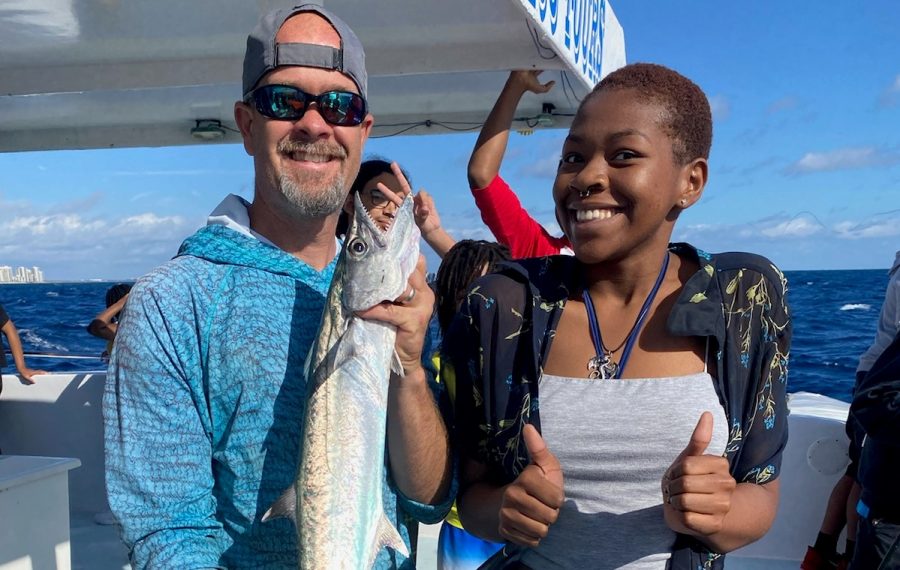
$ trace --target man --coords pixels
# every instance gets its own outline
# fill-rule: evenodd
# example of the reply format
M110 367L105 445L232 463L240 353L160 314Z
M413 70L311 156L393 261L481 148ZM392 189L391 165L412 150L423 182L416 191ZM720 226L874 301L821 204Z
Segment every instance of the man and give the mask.
M297 568L297 548L293 522L283 518L261 523L260 517L296 478L306 390L302 367L317 328L336 260L335 226L374 119L366 111L366 75L362 45L345 23L320 6L309 4L264 15L248 39L243 76L244 100L235 104L235 118L255 167L255 194L252 204L230 195L210 216L209 224L184 242L177 257L150 273L134 286L114 347L104 402L108 495L135 568ZM408 515L434 523L449 510L451 473L446 431L434 403L421 362L422 345L433 304L421 261L403 302L374 307L361 315L397 325L396 347L405 375L390 379L385 511L409 545ZM375 568L413 568L415 563L390 549L381 549Z
M25 361L21 342L16 327L4 309L0 304L0 332L5 335L17 370L23 379L30 383L34 382L34 376L47 373L42 370L35 370L27 367ZM0 343L0 371L6 366L5 351ZM2 383L0 383L0 389L2 389Z
M860 517L854 554L849 567L853 570L900 568L900 489L897 484L897 472L900 467L900 335L896 335L892 343L885 349L858 386L850 410L851 418L858 422L865 432L858 469L858 481L862 489L857 508Z

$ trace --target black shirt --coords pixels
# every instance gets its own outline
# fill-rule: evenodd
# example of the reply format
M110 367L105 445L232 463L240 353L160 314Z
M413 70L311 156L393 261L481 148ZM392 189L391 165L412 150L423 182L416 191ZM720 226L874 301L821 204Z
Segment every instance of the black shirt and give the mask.
M858 474L858 480L862 488L861 501L869 507L874 518L885 518L894 523L900 522L900 490L897 485L897 472L900 467L900 334L884 351L858 386L850 408L850 414L865 430L866 438L863 445Z

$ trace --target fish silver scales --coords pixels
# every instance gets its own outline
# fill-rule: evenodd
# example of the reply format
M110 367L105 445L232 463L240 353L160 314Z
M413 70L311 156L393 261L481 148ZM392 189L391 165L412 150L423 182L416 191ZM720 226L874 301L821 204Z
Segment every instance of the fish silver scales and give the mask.
M386 545L408 557L408 550L396 528L384 514L382 498L388 387L392 368L400 371L394 350L396 331L393 326L356 317L353 313L401 296L418 261L420 233L414 222L412 196L407 196L387 231L381 231L367 213L356 194L354 214L329 293L318 336L307 361L308 396L298 477L293 487L265 516L293 515L297 524L300 569L332 568L354 570L371 567L379 551Z

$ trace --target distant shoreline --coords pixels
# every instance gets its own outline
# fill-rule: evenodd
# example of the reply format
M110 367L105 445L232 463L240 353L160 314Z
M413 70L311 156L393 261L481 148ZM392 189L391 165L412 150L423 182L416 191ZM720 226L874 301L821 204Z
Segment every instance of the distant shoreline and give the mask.
M86 284L109 283L133 283L137 280L132 278L133 279L108 279L66 280L48 280L38 283L3 282L0 282L0 286L10 285L14 286L19 285L47 285L70 284Z
M9 285L47 285L70 284L110 283L135 283L138 278L127 278L125 279L92 279L70 280L45 280L39 283L0 282L0 286ZM835 272L858 271L887 271L891 268L887 267L878 267L876 268L866 268L862 269L858 268L838 269L785 269L781 268L782 272L787 273L812 272Z

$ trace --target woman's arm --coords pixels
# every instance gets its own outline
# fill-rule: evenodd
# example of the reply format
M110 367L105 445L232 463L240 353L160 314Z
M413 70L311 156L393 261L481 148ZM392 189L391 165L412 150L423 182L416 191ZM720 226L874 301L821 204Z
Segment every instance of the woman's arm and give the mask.
M441 260L457 241L442 228L441 221L433 198L426 190L421 190L414 196L415 210L415 220L423 238Z
M464 462L461 469L463 487L458 502L460 518L466 530L478 536L496 542L509 541L523 546L536 547L547 534L549 528L557 519L564 499L563 474L558 461L547 447L537 430L532 425L526 425L522 433L531 459L530 463L512 483L500 487L487 481L487 470L485 466L470 459Z
M48 374L45 371L32 369L26 366L22 344L16 328L12 320L8 320L2 327L2 332L6 335L9 345L18 373L27 381L33 383L35 375Z
M127 300L128 296L127 294L118 301L97 315L88 325L87 330L92 335L111 341L115 339L118 325L113 320L123 309Z
M662 478L662 491L665 522L675 532L696 537L714 552L727 553L759 539L768 531L775 517L779 495L779 482L775 480L763 485L752 483L737 483L730 473L728 460L724 457L704 454L713 434L712 414L705 412L701 417L688 444Z
M545 93L553 87L553 81L541 85L538 77L542 71L538 70L513 70L510 74L479 135L468 165L469 184L472 189L480 189L486 187L498 174L508 143L509 133L519 101L525 92Z
M673 530L696 537L713 551L725 553L760 539L772 525L779 498L779 475L782 453L787 440L786 384L792 332L790 314L785 300L786 282L782 274L769 262L768 266L760 271L742 271L737 274L725 289L727 294L740 301L736 312L751 318L736 319L731 335L754 340L741 348L741 354L734 357L758 363L750 367L740 366L736 375L749 375L725 379L736 384L737 392L746 393L742 406L740 450L736 465L731 465L726 458L704 454L713 430L712 414L703 414L688 444L663 477L662 488L666 521Z

